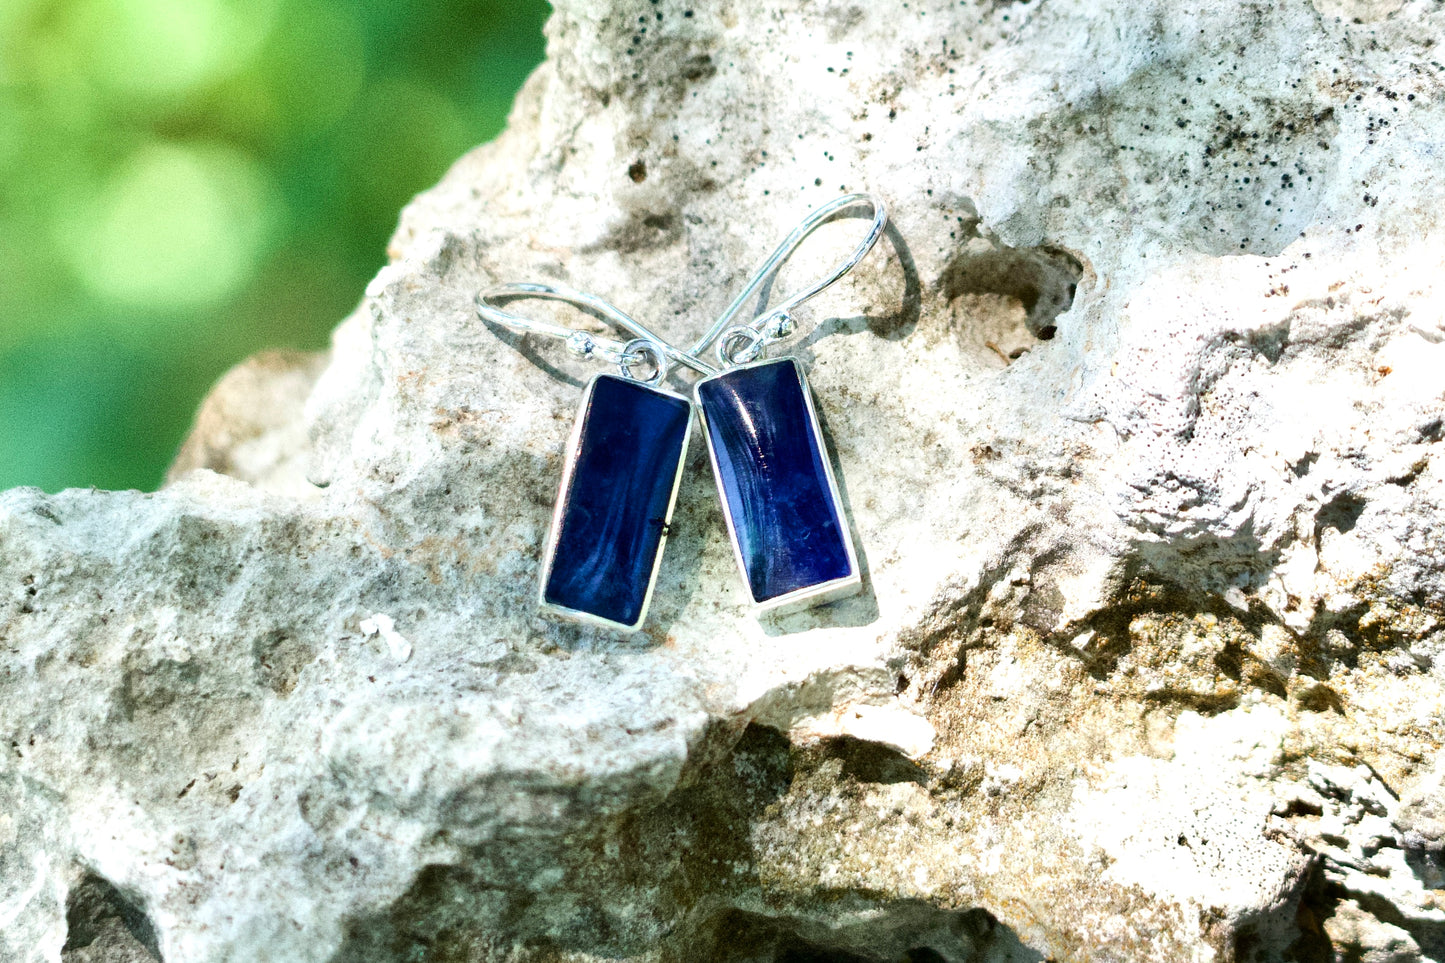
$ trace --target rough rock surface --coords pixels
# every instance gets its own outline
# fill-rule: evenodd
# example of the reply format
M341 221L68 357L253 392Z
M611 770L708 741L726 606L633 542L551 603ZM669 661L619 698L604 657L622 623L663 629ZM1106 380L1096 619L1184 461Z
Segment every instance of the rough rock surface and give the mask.
M505 135L468 156L405 211L386 267L322 360L267 358L223 381L162 492L0 493L0 959L9 960L366 961L1416 960L1445 958L1445 443L1445 236L1438 210L1445 142L1444 12L1427 0L1287 0L1281 3L851 2L558 0L547 62L526 85ZM681 343L707 326L770 246L816 203L861 188L889 198L894 229L857 272L811 307L795 351L808 365L867 569L864 595L812 612L761 622L747 612L702 451L695 443L647 632L627 639L538 619L532 605L539 552L584 371L561 350L487 328L470 310L474 290L499 280L558 279L613 299ZM836 256L858 225L832 223L785 273L780 290Z

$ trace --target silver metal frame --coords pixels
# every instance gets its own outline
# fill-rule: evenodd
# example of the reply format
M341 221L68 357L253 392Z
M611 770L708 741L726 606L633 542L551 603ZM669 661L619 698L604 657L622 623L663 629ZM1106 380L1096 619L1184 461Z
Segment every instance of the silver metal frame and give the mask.
M821 456L829 491L842 532L850 568L849 576L801 589L761 602L751 597L755 613L786 614L857 594L862 589L862 577L851 527L836 480L809 383L801 365L794 356L756 361L735 366L719 374L699 380L694 387L694 404L703 428L710 460L735 558L745 587L752 596L752 587L737 535L736 526L722 481L712 437L707 425L706 411L701 399L700 389L703 385L735 372L762 366L790 362L798 375L806 403L814 438Z
M565 461L547 541L545 545L537 587L538 610L559 618L591 626L626 632L636 632L644 624L649 611L687 458L693 423L692 413L698 407L686 396L634 379L603 372L593 376L585 387L581 404L565 449ZM662 531L639 617L634 624L621 623L548 602L545 595L553 564L563 515L569 501L567 497L575 471L583 427L596 382L605 377L626 380L662 395L680 400L688 405L689 411Z

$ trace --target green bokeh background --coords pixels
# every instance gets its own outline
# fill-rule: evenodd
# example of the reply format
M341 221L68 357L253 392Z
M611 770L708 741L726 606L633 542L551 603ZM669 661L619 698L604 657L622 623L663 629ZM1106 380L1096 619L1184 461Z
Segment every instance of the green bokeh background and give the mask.
M0 0L0 486L157 488L207 389L230 366L263 347L321 348L385 258L385 245L403 203L436 180L456 157L499 132L518 87L542 56L546 0Z

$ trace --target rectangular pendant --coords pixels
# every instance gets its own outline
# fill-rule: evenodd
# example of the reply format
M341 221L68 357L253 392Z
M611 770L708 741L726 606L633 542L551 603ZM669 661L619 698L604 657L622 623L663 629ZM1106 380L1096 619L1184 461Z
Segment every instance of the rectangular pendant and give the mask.
M542 563L540 602L542 610L573 620L625 631L637 630L645 619L679 485L691 426L692 404L684 397L615 375L599 374L589 382L570 440L551 532Z
M740 568L756 605L765 610L803 608L855 593L862 586L857 558L806 379L796 360L788 358L744 365L697 382L696 393L726 520Z

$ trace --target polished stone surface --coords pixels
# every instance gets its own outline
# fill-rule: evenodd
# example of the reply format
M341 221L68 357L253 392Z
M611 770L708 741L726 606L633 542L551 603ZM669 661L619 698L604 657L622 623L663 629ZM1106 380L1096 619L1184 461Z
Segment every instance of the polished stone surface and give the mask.
M697 396L703 412L719 486L731 515L733 532L755 603L761 603L855 574L840 506L832 494L820 439L811 413L801 370L789 358L731 371L699 383Z
M544 600L549 604L630 627L642 618L665 527L671 513L677 474L687 435L692 408L686 400L613 375L597 376L587 397L572 473L567 486L550 569L545 575Z

